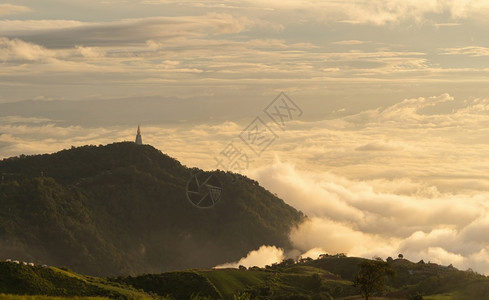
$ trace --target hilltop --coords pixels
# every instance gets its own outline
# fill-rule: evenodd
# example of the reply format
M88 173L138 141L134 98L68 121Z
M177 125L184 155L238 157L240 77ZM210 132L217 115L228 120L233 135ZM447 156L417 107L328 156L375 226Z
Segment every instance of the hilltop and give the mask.
M240 175L218 171L207 173L195 168L189 168L151 146L125 142L101 146L86 146L68 149L52 154L14 157L0 161L0 174L4 177L0 187L0 259L10 258L50 265L65 266L78 272L94 275L113 275L151 273L192 268L207 268L227 262L235 261L263 245L273 245L287 249L291 247L288 232L305 218L302 214L262 187L255 181ZM206 176L213 175L222 185L221 199L213 208L201 209L191 204L186 197L186 185L193 174L200 173Z

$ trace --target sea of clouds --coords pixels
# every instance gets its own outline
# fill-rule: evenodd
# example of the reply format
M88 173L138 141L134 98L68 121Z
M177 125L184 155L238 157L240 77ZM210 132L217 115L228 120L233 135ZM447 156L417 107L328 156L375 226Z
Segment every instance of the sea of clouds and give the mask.
M259 156L253 157L244 173L308 216L306 221L289 234L296 252L288 253L271 245L264 245L241 260L227 265L261 266L275 262L294 254L315 257L321 253L344 253L348 255L367 257L396 257L400 252L411 261L423 260L489 274L489 160L489 99L455 99L446 93L438 96L406 99L385 107L364 110L358 113L348 113L348 108L339 116L317 121L304 119L288 122L286 130L278 132L279 138ZM0 117L0 156L52 152L75 145L102 144L125 140L133 140L137 126L109 126L87 127L42 117L27 117L19 115ZM224 122L219 124L175 125L142 124L143 141L178 159L186 165L210 169L217 168L214 157L232 140L242 147L237 137L247 123Z
M436 97L407 99L388 107L370 110L335 119L306 124L297 124L280 146L290 152L275 150L273 161L250 170L246 173L265 187L308 216L308 220L289 234L297 253L314 258L321 253L345 253L350 256L394 258L401 252L405 258L416 262L420 260L466 269L470 268L481 273L489 274L489 224L488 161L486 157L489 152L488 141L489 101L481 99L473 99L451 109L435 108L454 102L453 96L444 94ZM236 264L251 266L250 262L263 266L274 259L278 261L290 255L268 245L250 253Z

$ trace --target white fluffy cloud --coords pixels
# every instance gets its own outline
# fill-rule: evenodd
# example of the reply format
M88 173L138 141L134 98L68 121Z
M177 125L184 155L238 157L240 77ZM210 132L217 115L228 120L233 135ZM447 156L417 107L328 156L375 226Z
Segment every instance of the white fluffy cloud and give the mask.
M236 268L241 265L247 267L251 267L255 266L260 267L264 267L267 265L271 265L274 263L281 262L284 258L284 253L282 249L272 246L267 246L263 245L259 249L251 251L247 254L247 256L241 259L237 262L223 264L215 267L216 268Z
M54 52L36 44L25 42L21 40L17 39L0 38L0 61L18 60L23 61L36 61L41 60L55 56Z
M443 105L455 105L455 99L448 94L435 97L406 99L383 109L370 110L316 124L314 133L309 129L303 131L299 122L291 132L290 141L283 137L282 142L289 152L275 151L277 159L273 163L247 171L249 175L290 204L308 215L310 219L291 233L291 239L301 252L314 248L324 249L328 253L344 252L350 255L367 257L380 256L384 258L402 253L406 258L416 261L421 259L446 265L451 264L462 269L470 268L483 273L489 274L489 264L483 263L487 258L489 250L489 239L485 233L489 228L489 211L487 187L489 180L485 173L489 166L486 156L489 146L482 140L487 139L489 119L487 105L488 101L484 99L465 101L461 107L451 109L444 113L437 112L436 107ZM300 146L292 147L299 140L303 141Z
M475 264L475 261L483 261L489 250L489 239L485 233L489 226L487 217L489 206L486 202L489 197L489 193L482 192L476 195L440 193L435 197L428 197L417 194L403 195L376 191L373 185L365 181L353 181L328 173L299 172L288 163L277 162L270 166L253 171L253 177L270 190L276 192L289 204L301 210L309 216L309 220L291 233L291 238L295 246L302 252L315 248L322 248L328 253L346 253L350 255L368 257L380 256L384 258L402 253L406 258L417 261L422 259L447 265L451 264L462 269L471 268L482 273L489 273L488 265ZM419 183L418 189L425 188Z

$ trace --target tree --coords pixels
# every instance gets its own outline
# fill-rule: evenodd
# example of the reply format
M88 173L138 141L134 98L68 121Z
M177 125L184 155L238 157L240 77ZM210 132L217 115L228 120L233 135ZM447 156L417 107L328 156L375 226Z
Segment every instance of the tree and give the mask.
M360 269L358 273L353 280L354 286L359 288L362 295L367 300L376 292L380 292L384 290L387 276L395 277L395 271L391 268L390 264L382 261L376 260L365 260L360 263Z
M398 257L399 259L403 259L403 254L399 254Z

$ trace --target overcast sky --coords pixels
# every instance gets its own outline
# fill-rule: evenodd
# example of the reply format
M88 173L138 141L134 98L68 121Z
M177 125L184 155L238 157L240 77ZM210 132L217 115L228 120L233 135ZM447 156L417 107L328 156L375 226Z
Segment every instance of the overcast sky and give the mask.
M233 147L247 156L239 171L253 178L311 217L311 221L302 226L291 236L299 252L315 248L331 253L341 252L363 256L396 256L401 251L407 259L431 261L489 274L489 129L489 1L427 0L314 1L284 0L260 1L82 0L0 1L0 158L24 154L45 153L85 144L101 144L134 139L137 125L141 124L143 140L188 165L209 169L222 168L217 162ZM254 148L250 128L265 128L262 144ZM282 119L270 113L273 108L281 109ZM288 97L277 97L282 90Z

